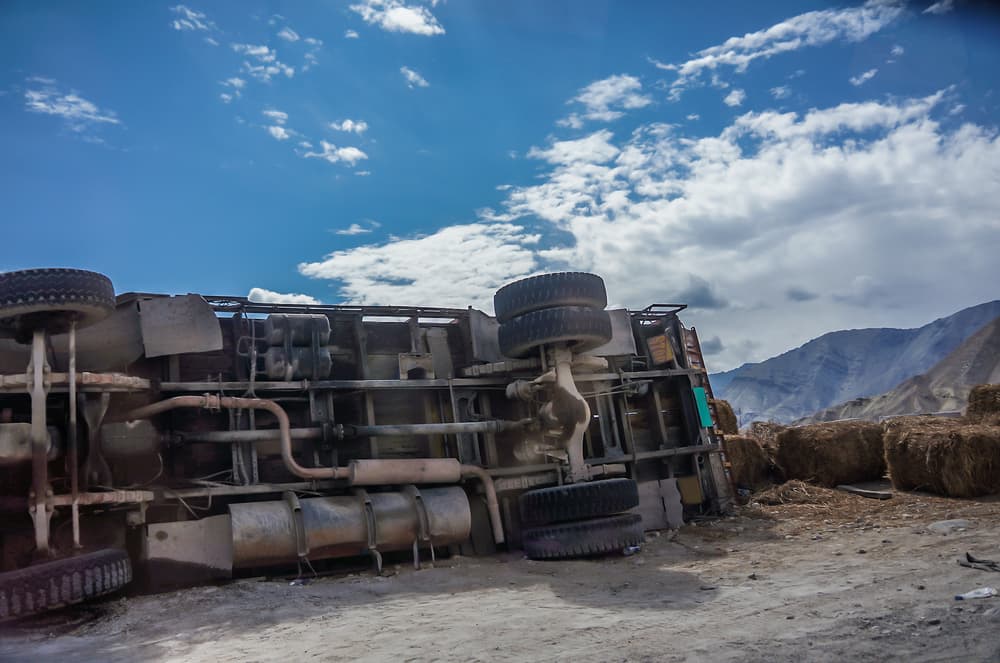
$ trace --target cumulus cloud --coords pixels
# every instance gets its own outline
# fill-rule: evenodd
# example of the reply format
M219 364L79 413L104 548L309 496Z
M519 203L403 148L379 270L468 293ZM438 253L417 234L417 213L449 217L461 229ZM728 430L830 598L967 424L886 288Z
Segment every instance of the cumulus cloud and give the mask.
M729 94L724 97L723 101L727 106L736 107L742 105L746 98L746 94L744 90L740 89L734 89Z
M347 39L358 39L360 35L357 31L348 29L350 30L345 30L344 37Z
M547 224L560 240L536 253L544 268L592 270L604 275L617 302L638 308L654 301L690 300L701 308L690 312L690 321L727 339L725 347L713 360L713 371L768 357L829 330L851 326L899 325L900 310L912 310L912 324L994 297L995 255L1000 245L1000 176L1000 141L995 130L967 124L949 131L934 119L952 92L942 91L926 97L892 102L851 103L802 113L748 112L716 135L692 137L671 126L650 123L618 142L610 132L598 132L578 141L557 141L531 152L552 166L539 183L510 190L503 210L492 217L510 223L533 219ZM794 314L770 302L795 301ZM943 302L933 312L925 308L928 297Z
M584 120L612 121L624 116L624 111L642 108L652 103L651 97L642 93L642 85L637 77L622 74L612 76L591 83L582 89L570 102L582 104L585 109L581 116L575 113L557 123L564 127L581 128Z
M292 293L281 293L258 287L253 287L249 292L247 298L250 302L265 303L276 303L306 305L321 305L321 301L309 295Z
M332 252L319 261L302 263L298 267L299 273L312 278L334 280L340 284L339 294L346 302L371 305L392 304L453 306L463 308L471 304L492 312L492 295L498 285L535 270L537 263L533 249L540 236L528 233L522 226L504 223L475 223L447 227L428 235ZM475 265L469 261L474 255Z
M121 123L114 111L102 108L83 97L74 90L63 88L53 79L37 77L27 79L27 87L25 91L25 110L29 112L59 117L68 129L84 136L89 136L94 142L98 142L89 131L100 125L120 125Z
M724 68L743 74L752 62L809 47L815 47L841 40L859 42L897 20L905 10L905 4L896 0L870 0L860 7L814 11L798 15L762 30L731 38L720 44L703 49L684 62L668 63L652 61L658 68L676 73L677 77L670 87L670 97L676 101L685 89L702 83L704 73L717 74Z
M366 23L377 26L389 32L400 32L428 36L444 34L445 30L430 11L425 7L417 5L408 5L400 0L362 0L360 4L351 5L350 9L359 14Z
M857 76L852 77L848 80L853 86L858 87L875 77L878 72L878 68L872 68Z
M293 42L299 41L300 37L294 30L287 26L284 26L277 34L278 37L286 41Z
M775 99L779 100L788 98L791 94L791 88L788 86L778 86L770 89L771 94Z
M890 51L891 55L896 57L900 56L904 54L905 50L902 46L897 44L892 47Z
M356 120L346 119L340 122L332 122L329 124L330 128L337 131L350 132L361 134L368 130L368 123L362 120Z
M341 163L345 163L351 166L355 165L358 161L363 160L368 158L367 154L361 150L353 146L339 147L324 140L319 142L322 150L319 152L308 152L303 155L304 158L320 158L332 164Z
M419 87L429 87L429 82L418 73L409 67L403 66L400 71L407 83L408 87L412 88Z
M220 93L220 97L224 103L228 103L242 96L242 91L246 85L246 81L238 77L232 77L220 82L219 84L229 89L226 92Z
M294 68L278 60L276 51L265 45L241 44L234 43L230 45L234 51L248 57L243 63L243 71L249 75L263 82L269 82L274 75L282 74L290 78L296 73Z
M277 124L283 125L287 122L288 114L278 110L272 109L262 110L262 114Z
M217 29L214 22L210 21L204 13L199 11L194 10L183 5L176 5L169 10L178 16L170 22L174 30L183 31L209 31Z

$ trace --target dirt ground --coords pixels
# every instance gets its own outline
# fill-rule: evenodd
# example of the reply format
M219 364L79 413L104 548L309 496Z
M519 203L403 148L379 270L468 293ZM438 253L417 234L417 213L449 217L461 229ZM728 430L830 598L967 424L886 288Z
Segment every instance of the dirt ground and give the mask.
M153 596L113 599L0 630L0 660L201 661L435 661L439 660L638 661L881 661L1000 660L1000 597L958 602L953 596L982 586L1000 587L1000 574L961 567L956 561L966 554L1000 560L1000 501L952 500L904 493L882 502L794 483L758 497L735 517L688 525L678 532L649 537L641 552L632 556L567 562L533 562L516 555L439 560L434 568L390 567L384 578L365 573L316 579L302 586L278 580L249 579ZM966 519L966 526L933 532L927 526L946 519Z

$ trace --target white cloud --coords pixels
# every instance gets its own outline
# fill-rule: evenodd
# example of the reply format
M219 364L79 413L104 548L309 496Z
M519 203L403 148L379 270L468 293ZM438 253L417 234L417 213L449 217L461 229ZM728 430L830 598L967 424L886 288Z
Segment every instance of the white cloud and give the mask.
M501 184L494 187L499 191L505 191L509 190L513 188L513 184Z
M686 116L686 118L690 121L695 121L700 119L700 115L696 113L691 113Z
M535 270L537 263L533 249L540 236L527 233L522 226L504 223L475 223L447 227L426 236L392 241L333 252L317 262L303 262L298 267L299 273L312 278L336 280L341 284L340 296L349 302L360 304L395 304L451 306L463 308L474 305L485 310L492 310L492 295L498 285ZM475 265L470 263L470 256L475 256Z
M335 234L339 235L350 236L370 233L375 229L381 226L381 224L372 220L367 220L364 225L357 223L353 223L348 227L334 231Z
M303 39L305 44L312 46L322 46L323 41L319 39L311 37L307 37Z
M580 90L578 94L569 101L582 104L585 109L582 118L575 113L557 123L563 126L578 128L582 127L582 119L605 121L612 121L623 116L625 111L642 108L652 103L652 99L642 93L642 85L638 78L628 75L615 75L593 82Z
M252 302L263 303L275 303L305 305L320 305L322 302L311 296L303 294L287 293L281 293L261 288L253 287L246 298Z
M408 33L429 36L444 34L445 30L430 11L425 7L414 5L406 5L400 0L363 0L358 4L349 7L361 16L366 23L378 26L387 31Z
M219 42L215 39L211 37L204 37L204 42L210 45L215 46L220 46Z
M224 103L229 103L235 99L242 97L242 91L246 85L246 81L238 77L232 77L220 82L220 85L230 89L228 92L221 93L220 96Z
M356 164L357 162L368 158L367 154L357 148L352 146L344 147L339 147L326 141L320 141L322 152L308 152L304 154L304 158L318 158L323 159L330 163L334 164L342 162L352 166Z
M729 94L724 97L723 101L727 106L736 107L742 105L746 98L746 94L744 90L740 89L734 89Z
M897 44L892 47L890 51L891 55L896 57L900 56L904 54L905 50L902 46Z
M357 176L366 177L371 175L371 171L367 170L360 170L353 173Z
M277 124L283 125L287 122L288 114L278 110L272 109L262 110L262 114Z
M213 21L208 20L206 15L202 12L191 9L183 5L177 5L169 9L178 17L171 22L172 27L176 30L183 31L209 31L217 29Z
M860 86L874 77L878 72L878 68L872 68L857 76L851 77L848 81L854 86Z
M948 13L954 9L954 0L939 0L925 9L922 13L927 14L936 14L938 15Z
M341 122L332 122L329 124L330 128L338 131L358 133L359 135L368 130L368 123L362 120L356 120L346 119Z
M274 125L266 128L270 135L276 139L280 141L286 140L290 138L290 134L288 130L282 126Z
M575 129L581 129L584 125L584 120L576 113L572 113L565 118L561 118L555 122L559 126Z
M597 163L603 163L609 161L619 154L619 149L610 142L613 137L613 133L605 129L579 139L553 142L549 148L545 149L532 147L528 154L529 158L541 159L551 164L566 164L578 162Z
M778 86L770 89L771 94L775 99L779 100L788 98L791 94L791 88L788 86Z
M357 31L349 29L344 32L344 38L349 39L358 39L360 35Z
M282 39L289 42L295 42L299 40L300 36L294 30L287 26L284 26L277 34L277 36Z
M614 302L635 307L685 296L700 306L684 319L720 338L723 346L710 368L717 370L768 357L834 328L920 324L937 315L995 297L995 255L1000 249L1000 186L995 164L1000 162L1000 140L996 131L968 124L947 131L932 118L951 91L899 102L845 104L803 113L744 113L716 136L691 137L668 125L649 124L617 144L609 133L591 138L600 150L535 149L535 154L558 154L540 183L509 191L502 220L538 219L566 239L536 253L545 269L583 269L603 274ZM782 305L788 292L819 293ZM782 336L768 332L781 327Z
M53 79L38 77L28 78L29 87L25 91L25 109L29 112L60 117L71 131L82 134L99 125L117 125L121 124L115 112L107 109L102 109L73 90L60 89L57 82Z
M410 88L419 87L428 87L429 83L418 73L409 67L404 66L400 68L401 75L403 75L407 83Z
M652 60L658 68L676 72L677 78L671 85L671 98L677 100L684 89L700 83L704 72L715 74L724 67L742 74L752 62L809 47L819 46L839 40L855 42L862 40L893 22L903 14L905 7L899 0L870 0L860 7L814 11L798 15L759 31L728 39L721 44L698 51L691 59L678 63L664 63Z
M289 78L293 77L295 72L294 68L278 60L276 51L265 45L239 44L234 43L230 45L235 52L245 55L251 59L256 60L257 64L252 63L249 59L243 62L243 71L262 82L269 82L274 75L282 74Z

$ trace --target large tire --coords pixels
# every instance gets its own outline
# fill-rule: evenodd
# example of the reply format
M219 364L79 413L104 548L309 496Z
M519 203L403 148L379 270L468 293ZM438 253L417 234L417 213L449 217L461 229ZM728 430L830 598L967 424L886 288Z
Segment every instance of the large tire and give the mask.
M115 295L113 286L109 278L99 273L84 270L61 268L48 268L0 273L0 330L13 334L21 340L28 338L34 329L43 329L53 334L66 332L75 320L79 329L105 319L115 308Z
M91 599L119 590L132 580L132 570L129 558L125 551L117 549L107 549L73 557L46 562L10 572L0 574L0 620L24 617Z
M516 281L500 288L494 295L494 307L497 320L502 323L529 312L553 307L574 306L604 309L607 305L607 295L603 279L597 275L580 272L563 272L560 273L545 274Z
M522 526L541 525L609 516L625 512L637 506L639 502L638 488L635 481L625 478L618 478L581 483L571 484L531 490L521 495L519 499Z
M644 540L644 535L641 518L638 514L625 514L605 518L564 523L522 530L522 545L527 556L532 559L559 559L612 553L622 551L628 547L640 545Z
M612 337L612 327L610 317L606 311L593 308L577 307L554 307L531 312L514 318L499 326L498 337L500 350L503 355L512 358L523 358L529 356L534 349L542 345L557 343L568 343L575 352L584 352L608 343Z

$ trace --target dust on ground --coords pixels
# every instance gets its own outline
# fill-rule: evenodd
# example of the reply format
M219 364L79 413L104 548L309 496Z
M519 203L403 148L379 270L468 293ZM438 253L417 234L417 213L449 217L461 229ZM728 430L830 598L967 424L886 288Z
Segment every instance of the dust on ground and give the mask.
M641 553L632 556L565 562L534 562L515 554L442 559L432 568L391 567L383 578L366 573L316 579L304 585L254 579L151 596L115 599L0 629L0 660L202 661L435 661L439 660L636 661L882 661L1000 660L1000 598L958 602L953 596L983 586L1000 586L1000 574L962 567L955 562L968 551L977 557L1000 559L1000 501L960 500L900 493L883 502L794 482L758 496L735 517L690 524L677 532L649 537ZM936 532L927 529L936 520L967 520Z

